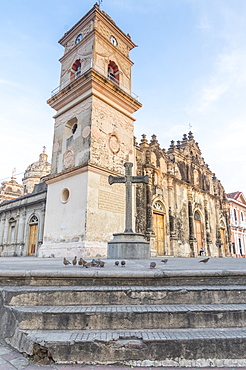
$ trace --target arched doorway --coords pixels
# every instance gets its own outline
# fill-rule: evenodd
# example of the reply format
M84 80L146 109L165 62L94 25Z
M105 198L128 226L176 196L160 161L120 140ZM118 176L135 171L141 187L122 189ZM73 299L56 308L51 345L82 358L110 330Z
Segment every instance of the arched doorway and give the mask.
M34 255L36 252L37 243L38 229L38 219L36 215L33 215L30 220L29 225L29 242L28 251L28 255Z
M165 251L165 239L164 218L165 214L164 212L164 208L161 202L158 201L154 203L153 208L153 229L156 237L155 242L155 248L158 255L164 255Z
M200 213L197 211L195 211L194 218L195 233L195 237L197 241L197 254L199 254L202 249L204 249L203 245L203 241L202 226Z

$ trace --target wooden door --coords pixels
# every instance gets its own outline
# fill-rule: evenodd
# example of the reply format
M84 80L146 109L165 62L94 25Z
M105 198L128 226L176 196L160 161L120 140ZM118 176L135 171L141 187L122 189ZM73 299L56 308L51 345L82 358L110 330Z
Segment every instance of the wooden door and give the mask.
M155 242L156 250L158 255L164 255L164 216L165 215L153 213L153 222L154 230L156 237Z
M30 225L30 233L29 242L28 255L32 255L35 254L36 250L37 240L38 224L32 224L34 225Z
M200 251L203 247L202 229L201 221L194 220L196 221L194 221L195 227L195 235L197 242L197 253L199 254Z

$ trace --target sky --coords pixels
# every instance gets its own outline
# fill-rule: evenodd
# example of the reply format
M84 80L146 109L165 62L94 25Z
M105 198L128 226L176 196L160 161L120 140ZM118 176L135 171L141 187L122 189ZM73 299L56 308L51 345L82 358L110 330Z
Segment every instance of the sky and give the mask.
M155 133L162 148L168 149L171 140L181 140L184 133L193 132L206 163L221 181L226 192L241 191L246 195L246 169L245 152L246 130L246 0L103 0L101 7L125 33L129 33L132 39L138 46L131 51L131 59L134 63L132 70L132 90L138 95L143 107L136 113L135 134L139 142L142 134L146 134L148 139ZM59 85L60 65L59 59L63 54L63 47L57 42L63 35L67 31L91 9L96 0L17 0L5 1L1 0L0 20L0 182L11 177L14 167L20 182L27 165L37 161L44 145L51 161L54 118L55 111L45 102L49 99L51 91Z

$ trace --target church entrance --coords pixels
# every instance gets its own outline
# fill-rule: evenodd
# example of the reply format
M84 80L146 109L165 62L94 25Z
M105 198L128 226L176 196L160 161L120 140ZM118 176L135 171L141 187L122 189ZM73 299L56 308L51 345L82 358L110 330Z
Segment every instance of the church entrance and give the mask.
M203 242L202 227L201 218L199 212L196 211L194 215L194 219L195 233L195 237L197 241L197 253L198 255L203 247Z
M31 219L29 223L29 240L28 255L34 255L36 252L37 243L38 229L38 219L34 214Z
M164 255L165 234L164 229L164 212L162 204L160 202L156 202L153 207L154 208L153 219L153 229L156 237L155 242L155 248L157 252L158 255Z

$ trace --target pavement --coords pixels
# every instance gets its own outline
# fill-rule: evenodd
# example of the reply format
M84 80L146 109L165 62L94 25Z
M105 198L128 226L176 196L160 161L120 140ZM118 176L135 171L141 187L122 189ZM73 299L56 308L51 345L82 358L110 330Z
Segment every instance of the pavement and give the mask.
M104 268L83 268L79 266L64 266L62 258L13 257L0 257L0 276L12 275L61 275L73 276L76 275L94 274L99 271L103 275L114 275L117 279L117 275L121 276L138 273L145 275L151 273L165 272L170 274L191 273L197 273L208 274L216 272L223 274L226 272L234 272L246 274L246 259L234 258L212 258L206 263L198 263L202 258L180 258L166 257L168 261L165 265L161 260L165 257L159 258L152 258L149 260L126 260L126 266L115 266L114 261L101 258L106 262ZM88 370L116 370L132 369L133 367L110 365L112 366L103 366L71 365L43 364L33 363L27 358L9 346L4 341L0 341L0 370L12 370L17 369L40 370L75 370L79 369ZM177 368L167 367L137 367L136 370L165 370L177 370ZM156 262L156 267L153 269L150 268L150 261ZM224 370L246 369L233 367L227 368L223 367ZM189 370L198 369L206 370L210 368L197 368L193 367ZM179 367L178 369L188 369Z
M47 273L49 275L67 274L72 276L77 275L86 275L97 274L100 270L100 274L119 276L122 274L130 275L139 274L148 274L150 271L156 274L159 272L176 273L203 272L207 273L232 271L246 273L246 259L242 258L210 258L207 263L199 263L205 257L188 258L166 257L154 257L148 260L126 260L125 266L115 266L115 260L104 258L100 259L105 262L105 267L102 268L98 267L85 268L77 265L75 266L71 265L65 266L63 264L63 258L39 258L31 256L27 257L0 257L0 275L24 275L31 274L36 275L40 274L43 275ZM150 262L156 262L156 267L153 269L150 268ZM165 258L169 259L166 264L160 261ZM92 260L86 257L86 259L89 263ZM71 261L72 259L67 258Z

